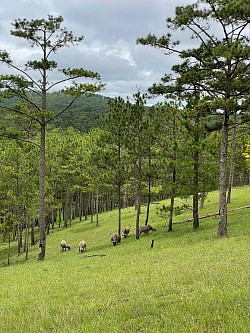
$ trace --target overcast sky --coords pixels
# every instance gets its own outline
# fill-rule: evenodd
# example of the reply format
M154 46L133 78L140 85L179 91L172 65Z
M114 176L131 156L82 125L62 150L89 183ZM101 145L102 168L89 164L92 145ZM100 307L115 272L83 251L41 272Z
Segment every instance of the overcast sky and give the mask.
M101 75L102 82L106 84L105 89L100 94L111 97L120 96L124 98L129 97L139 89L143 94L155 82L159 82L163 75L170 72L171 67L176 61L173 57L165 56L162 50L158 50L148 46L137 45L135 40L139 37L146 37L149 32L159 36L166 34L165 23L166 17L173 17L176 5L187 5L192 0L87 0L0 0L0 49L8 51L15 62L19 65L24 63L31 58L34 51L26 41L22 41L18 38L10 35L11 23L18 18L34 19L47 18L47 15L61 15L64 20L62 26L73 32L75 36L84 35L84 41L78 46L59 50L57 60L61 68L80 67L97 72ZM6 68L1 63L0 72L5 74Z

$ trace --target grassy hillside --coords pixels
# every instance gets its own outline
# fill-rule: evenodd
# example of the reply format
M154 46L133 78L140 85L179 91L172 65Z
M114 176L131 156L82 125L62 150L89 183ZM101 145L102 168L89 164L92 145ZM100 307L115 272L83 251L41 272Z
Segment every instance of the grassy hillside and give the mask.
M168 234L165 221L157 213L162 203L152 204L150 222L157 230L141 236L139 240L135 240L135 212L133 208L124 209L122 216L123 224L131 226L131 235L114 248L110 241L110 233L116 232L117 212L107 212L100 215L98 228L89 220L80 222L75 220L71 228L57 230L48 235L46 261L37 262L38 246L30 250L28 262L22 256L12 258L12 265L0 267L0 311L1 315L0 332L16 332L20 333L49 332L71 333L124 332L162 333L167 332L249 332L250 322L249 312L250 308L250 258L249 254L250 234L249 222L250 208L229 213L228 228L229 237L221 239L217 237L218 217L202 219L199 231L192 231L192 222L180 222L191 216L192 212L188 210L175 218L174 231ZM232 209L249 205L250 187L235 188L232 193L232 202L228 208ZM200 215L212 214L218 212L218 192L211 192ZM87 242L87 252L79 255L77 245L82 238ZM61 239L65 239L72 248L69 252L61 252L60 245ZM6 252L5 245L0 247L1 259ZM145 211L143 210L141 217L142 224L144 223ZM154 248L149 246L154 238Z

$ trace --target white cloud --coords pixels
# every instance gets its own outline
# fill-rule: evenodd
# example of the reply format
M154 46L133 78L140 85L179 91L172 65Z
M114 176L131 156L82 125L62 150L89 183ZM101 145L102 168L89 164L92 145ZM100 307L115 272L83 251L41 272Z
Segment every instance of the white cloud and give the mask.
M161 77L170 71L171 67L174 63L174 58L165 56L163 52L146 46L136 45L136 38L146 36L149 32L160 36L165 33L165 19L174 14L174 9L177 4L187 4L192 0L129 0L125 1L111 0L21 0L17 1L0 1L0 49L9 51L19 66L29 59L37 56L36 49L30 47L28 43L10 35L11 23L18 18L36 19L41 18L46 18L48 14L55 15L61 15L64 19L63 25L77 36L84 35L84 41L76 47L72 47L59 50L55 58L61 68L74 67L82 67L100 73L103 83L106 83L105 95L113 97L118 96L126 97L131 95L140 89L144 92L155 82L159 82ZM0 65L0 70L3 74L7 69Z

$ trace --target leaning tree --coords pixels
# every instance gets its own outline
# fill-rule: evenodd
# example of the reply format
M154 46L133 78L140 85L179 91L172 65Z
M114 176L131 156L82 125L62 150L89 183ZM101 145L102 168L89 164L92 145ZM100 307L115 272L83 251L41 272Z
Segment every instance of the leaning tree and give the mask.
M21 115L26 119L31 119L37 122L39 126L40 138L40 161L39 184L39 217L40 245L41 251L37 257L42 261L45 257L46 242L45 219L45 158L46 126L54 118L59 116L68 109L75 101L79 97L83 94L93 94L100 91L104 86L100 82L100 75L95 72L81 68L72 68L60 69L56 61L51 57L58 51L63 48L78 44L83 40L83 36L75 37L72 32L61 26L63 21L61 16L55 17L49 14L47 19L37 19L29 21L26 19L18 19L14 21L11 35L24 39L29 43L32 48L36 48L37 54L39 55L37 61L33 58L20 66L14 63L9 53L5 50L0 50L0 62L7 66L9 74L0 76L1 98L8 98L15 97L17 103L9 105L5 103L1 103L1 108L4 108L11 112ZM47 97L49 92L56 88L60 89L67 84L63 91L72 96L69 104L56 114L47 109ZM60 73L53 75L56 70Z
M165 75L160 84L156 84L151 88L151 92L165 95L167 99L175 93L177 98L187 97L188 92L192 97L194 89L198 89L202 103L211 116L220 117L221 135L220 164L220 197L219 204L220 218L218 226L218 236L227 236L227 203L226 199L227 183L227 161L229 129L235 125L234 120L238 123L246 120L246 115L249 111L250 71L250 65L249 58L250 54L249 37L250 8L245 0L198 0L193 4L185 6L176 7L175 17L166 19L167 34L159 38L150 33L146 38L138 38L137 43L163 49L168 56L174 53L180 57L180 63L172 67L174 75ZM182 49L181 43L173 38L173 32L179 36L183 34L186 42L190 36L190 48Z

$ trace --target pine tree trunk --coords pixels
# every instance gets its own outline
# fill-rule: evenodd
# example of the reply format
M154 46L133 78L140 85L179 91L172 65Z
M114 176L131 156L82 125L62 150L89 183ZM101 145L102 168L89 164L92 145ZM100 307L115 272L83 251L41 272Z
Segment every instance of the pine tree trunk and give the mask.
M121 235L121 205L122 207L121 198L121 185L119 182L118 187L118 234Z
M118 204L118 234L121 235L121 209L122 205L121 190L121 145L119 142L117 147L118 161L118 182L117 186Z
M195 230L199 228L199 206L198 193L195 193L193 196L193 229Z
M147 205L146 216L145 225L147 225L149 220L150 205L151 203L151 180L149 180L148 183L148 196Z
M226 168L227 164L227 159L228 137L228 119L225 115L225 120L222 129L221 151L220 160L220 211L219 209L220 214L220 218L218 226L218 236L222 237L223 236L227 236L227 202L226 198L227 182Z
M69 205L68 201L69 199L69 195L68 186L67 184L65 196L64 211L64 227L67 227L68 225L68 219L69 211L68 213Z
M175 191L176 175L176 169L174 168L172 176L172 186L170 196L170 208L169 217L168 228L168 232L174 231L173 230L173 217L174 211L175 195L176 189Z
M150 207L151 201L151 176L150 174L150 179L148 181L148 194L147 207L146 216L145 225L147 225L149 220ZM151 172L151 152L149 147L148 163L149 172Z
M174 210L175 194L175 189L173 188L171 189L170 200L170 208L169 217L168 228L168 232L172 232L173 230L173 216Z
M8 255L7 262L9 266L10 264L10 247L11 241L11 237L9 234L8 239Z
M31 246L34 246L35 244L35 219L33 219L31 225Z
M99 225L99 196L97 191L96 196L96 227L100 226Z
M41 123L40 136L40 160L39 181L39 188L40 192L39 201L39 220L40 242L40 251L41 251L38 256L39 261L40 260L44 260L45 256L46 242L46 235L45 214L45 123L43 122Z
M136 239L139 239L139 230L140 218L141 202L141 196L140 191L141 193L140 185L138 185L136 200Z
M139 157L138 162L138 168L137 185L136 202L136 239L139 239L139 226L140 222L141 204L141 160Z
M25 245L24 247L26 261L28 259L29 245L28 246L29 232L29 218L27 215L26 223L25 238Z
M229 180L228 189L227 199L227 203L228 205L231 201L231 192L233 184L234 174L234 169L235 151L235 147L236 129L236 125L233 129L232 141L231 148L230 168Z
M22 253L21 252L22 244L22 223L19 223L18 226L18 254Z
M195 230L199 228L199 199L198 195L199 183L199 153L197 148L195 146L195 150L193 155L194 159L194 163L193 168L194 169L193 182L194 191L193 196L193 229ZM198 146L198 136L196 142Z

